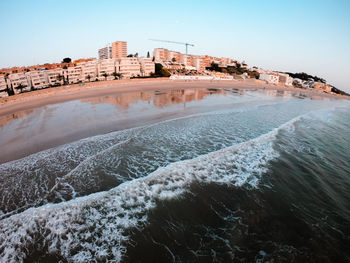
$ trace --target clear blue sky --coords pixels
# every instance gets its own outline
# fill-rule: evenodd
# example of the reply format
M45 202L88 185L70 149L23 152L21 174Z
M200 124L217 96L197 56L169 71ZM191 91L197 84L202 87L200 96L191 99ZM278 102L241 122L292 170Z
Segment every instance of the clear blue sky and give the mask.
M249 64L273 70L298 72L302 71L325 78L332 84L350 92L350 86L347 80L350 76L350 0L290 0L270 1L266 0L234 1L152 1L60 0L32 1L0 0L0 18L1 30L0 53L0 67L40 64L60 61L65 57L78 58L97 57L97 50L106 44L118 40L128 41L128 53L138 53L143 56L157 46L185 52L184 46L153 42L148 38L154 38L194 43L195 47L190 49L190 53L229 57L244 60Z

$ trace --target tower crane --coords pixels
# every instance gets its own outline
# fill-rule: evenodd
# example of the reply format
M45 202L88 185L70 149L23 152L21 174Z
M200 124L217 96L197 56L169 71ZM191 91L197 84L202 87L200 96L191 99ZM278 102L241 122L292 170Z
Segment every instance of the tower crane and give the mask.
M152 41L163 42L178 44L185 45L186 47L186 54L188 54L188 46L192 46L192 47L195 45L188 43L179 42L173 41L164 40L154 39L148 39Z

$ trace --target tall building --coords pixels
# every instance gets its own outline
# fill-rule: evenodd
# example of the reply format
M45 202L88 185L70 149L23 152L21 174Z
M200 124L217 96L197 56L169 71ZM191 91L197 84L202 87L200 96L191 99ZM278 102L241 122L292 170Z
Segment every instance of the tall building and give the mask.
M117 41L112 43L112 58L122 58L127 57L127 42L125 41Z
M106 46L106 47L99 49L98 52L99 59L108 59L112 58L112 47L110 46Z

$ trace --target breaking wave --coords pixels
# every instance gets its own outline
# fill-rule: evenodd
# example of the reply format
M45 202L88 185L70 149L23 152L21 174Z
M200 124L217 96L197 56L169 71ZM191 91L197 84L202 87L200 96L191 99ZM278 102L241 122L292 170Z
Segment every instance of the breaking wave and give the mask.
M4 219L0 223L0 255L2 260L8 262L20 262L36 253L49 255L75 262L86 262L93 259L119 262L125 252L125 245L128 240L127 230L133 228L142 228L147 222L147 212L157 205L157 201L166 199L179 198L187 191L192 183L215 183L256 188L260 177L267 169L268 162L279 155L273 148L273 143L279 130L288 128L301 118L297 117L268 133L251 140L189 160L179 161L158 169L147 176L123 183L111 190L94 194L58 204L47 204L41 207L28 209L23 212Z

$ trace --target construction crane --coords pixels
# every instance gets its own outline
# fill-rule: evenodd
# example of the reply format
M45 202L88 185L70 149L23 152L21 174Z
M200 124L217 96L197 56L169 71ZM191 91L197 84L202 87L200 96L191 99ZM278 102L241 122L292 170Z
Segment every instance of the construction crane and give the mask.
M188 46L192 46L192 47L195 45L188 43L179 42L173 41L164 40L154 39L148 39L152 41L163 42L178 44L185 45L186 47L186 54L188 54Z

